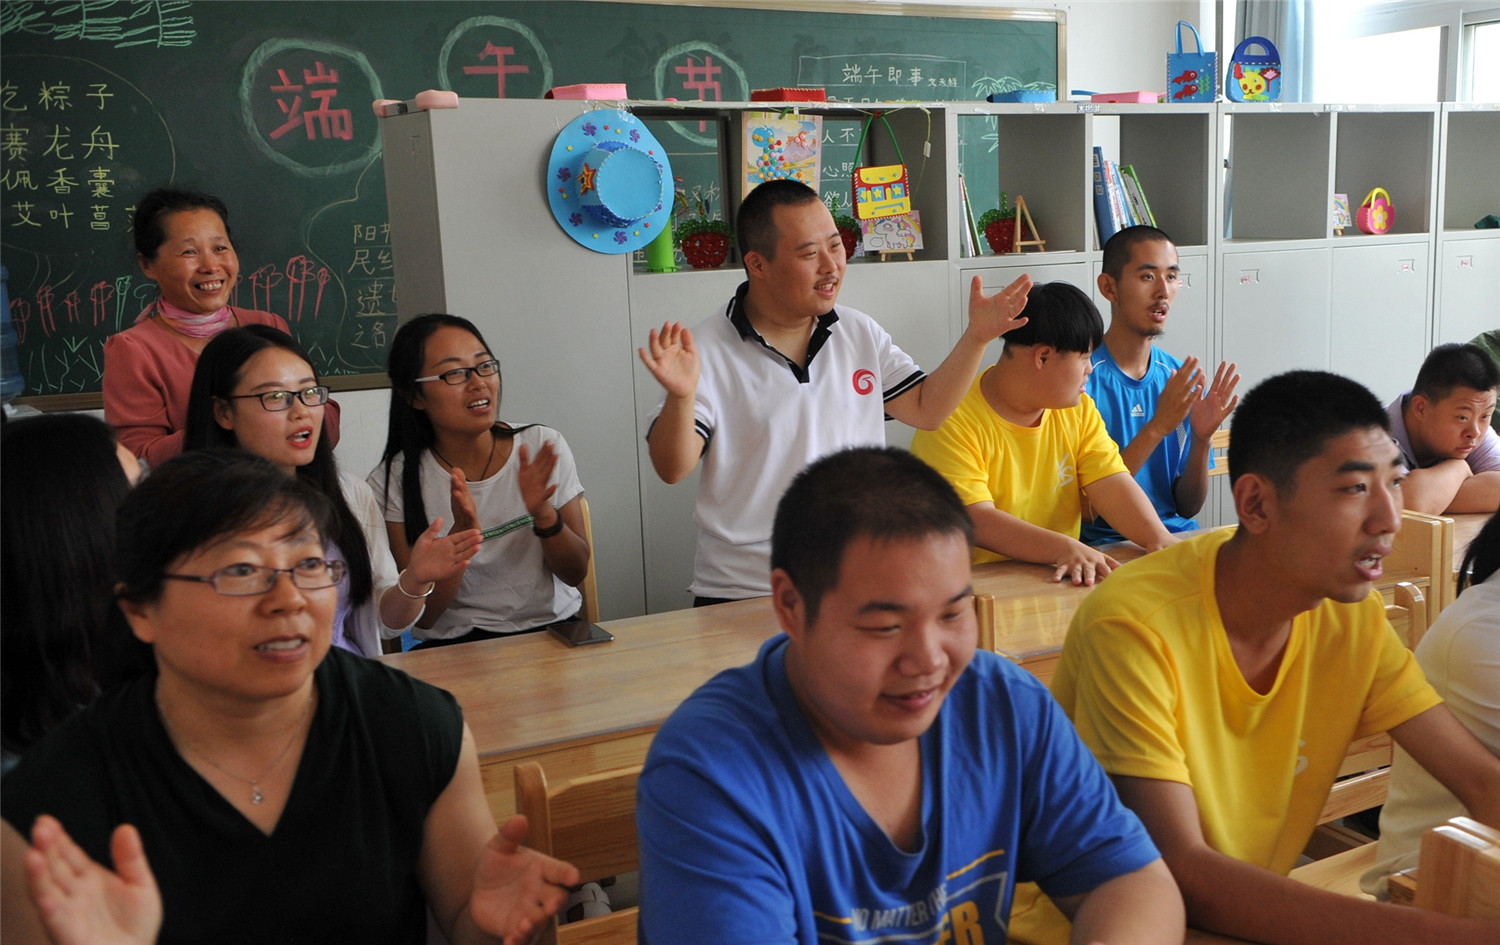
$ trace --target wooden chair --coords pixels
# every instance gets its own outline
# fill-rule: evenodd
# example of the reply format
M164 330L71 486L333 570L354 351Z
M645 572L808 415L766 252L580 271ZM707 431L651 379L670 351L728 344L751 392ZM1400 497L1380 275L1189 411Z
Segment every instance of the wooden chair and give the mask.
M1500 919L1500 832L1467 817L1454 817L1444 824L1431 829L1423 836L1414 902L1416 906L1456 916Z
M541 765L533 761L518 764L513 771L518 812L526 816L529 823L527 843L536 850L575 864L584 883L639 870L639 859L635 815L636 787L642 767L621 768L548 784ZM562 924L555 919L543 928L534 941L539 945L634 945L637 939L638 907Z
M1208 471L1209 476L1220 476L1227 475L1229 471L1228 460L1228 451L1230 440L1230 431L1226 428L1221 428L1214 433L1210 442L1210 448L1213 464Z
M1389 784L1392 744L1388 733L1378 733L1352 742L1339 772L1339 778L1331 788L1318 823L1325 824L1384 803ZM1414 646L1426 626L1426 601L1420 589L1408 582L1401 582L1392 589L1398 603L1386 606L1386 615L1398 635L1408 647Z
M596 559L589 504L586 496L579 496L584 530L583 537L587 544L589 552L589 560L585 578L578 588L583 598L582 616L590 622L597 623L600 618L599 612L597 580L595 563Z
M1413 647L1440 611L1452 602L1456 594L1453 555L1453 519L1410 511L1404 511L1401 530L1394 536L1392 552L1383 562L1383 578L1377 586L1390 604L1394 601L1390 590L1401 582L1409 582L1424 588L1427 603L1425 618L1411 643Z

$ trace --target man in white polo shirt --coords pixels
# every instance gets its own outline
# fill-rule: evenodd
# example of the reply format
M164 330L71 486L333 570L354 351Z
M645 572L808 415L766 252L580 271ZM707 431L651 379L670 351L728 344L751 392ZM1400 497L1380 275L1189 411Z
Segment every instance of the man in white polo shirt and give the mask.
M968 325L951 354L927 376L867 314L835 304L846 273L845 250L832 216L812 188L783 179L760 185L745 198L737 217L737 234L747 278L725 308L690 331L673 321L650 333L649 347L639 349L641 360L666 390L647 435L653 466L664 481L676 484L704 460L695 517L699 528L692 592L698 605L769 594L769 542L776 503L795 474L814 459L851 446L885 445L884 420L887 415L919 429L936 429L959 403L975 375L987 344L1020 323L1031 280L1024 275L993 296L983 296L978 275L971 284Z

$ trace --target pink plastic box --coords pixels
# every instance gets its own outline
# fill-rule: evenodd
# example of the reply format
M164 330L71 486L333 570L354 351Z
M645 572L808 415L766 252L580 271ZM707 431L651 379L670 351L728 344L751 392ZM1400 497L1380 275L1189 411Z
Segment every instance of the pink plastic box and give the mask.
M1096 93L1091 96L1091 101L1095 103L1157 103L1161 93L1146 91L1132 91L1130 92Z
M585 83L563 86L557 86L547 91L544 96L547 99L574 100L623 100L628 98L625 83Z

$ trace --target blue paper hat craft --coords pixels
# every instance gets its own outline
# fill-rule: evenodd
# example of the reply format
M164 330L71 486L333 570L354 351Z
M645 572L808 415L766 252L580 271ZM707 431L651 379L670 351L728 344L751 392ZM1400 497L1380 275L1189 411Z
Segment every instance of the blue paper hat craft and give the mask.
M623 254L637 250L667 230L673 203L672 174L664 148L638 118L619 109L599 109L587 113L570 122L556 137L548 164L546 181L549 205L562 230L584 247L604 254Z

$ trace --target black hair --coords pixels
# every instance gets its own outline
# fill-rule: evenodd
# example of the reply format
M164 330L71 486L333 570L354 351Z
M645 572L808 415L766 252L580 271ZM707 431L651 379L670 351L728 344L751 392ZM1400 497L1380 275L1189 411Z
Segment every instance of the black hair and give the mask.
M1487 522L1470 544L1461 564L1456 588L1460 593L1468 587L1484 582L1500 569L1500 512L1496 512Z
M774 219L775 208L783 206L799 206L820 201L817 192L802 182L789 179L778 179L763 183L753 189L744 199L736 216L736 230L737 244L743 257L754 251L769 259L773 259L779 238Z
M166 215L180 211L207 209L216 212L225 226L225 236L233 243L227 207L221 199L208 193L187 189L163 187L151 191L137 203L132 223L135 248L139 256L149 261L154 260L166 237L163 220Z
M1029 292L1026 305L1021 314L1029 319L1025 324L1010 331L1004 336L1006 353L1014 346L1046 345L1062 352L1090 353L1103 343L1104 327L1102 317L1090 297L1082 290L1070 283L1055 281L1033 287Z
M809 623L816 620L823 595L837 584L846 547L858 537L880 540L918 538L939 534L959 535L972 544L973 523L963 503L942 475L907 451L896 448L863 447L845 450L815 461L795 477L778 503L771 542L771 568L786 571L804 603Z
M1389 417L1377 398L1363 385L1346 377L1322 371L1298 370L1277 375L1260 383L1243 398L1233 416L1228 459L1231 484L1249 472L1267 477L1281 491L1293 490L1300 465L1321 453L1328 441L1351 431L1375 428L1389 431Z
M1158 242L1173 243L1169 235L1157 227L1145 225L1138 225L1125 228L1116 233L1107 240L1103 249L1102 272L1117 280L1123 276L1125 267L1131 260L1135 246L1149 242Z
M22 418L5 423L0 444L0 541L3 545L3 594L0 598L0 638L4 645L0 666L0 741L7 752L21 752L100 693L96 661L107 658L107 618L112 606L112 559L116 509L131 487L117 455L115 434L105 422L85 414L67 413Z
M412 546L429 525L421 490L420 466L422 453L434 446L436 435L427 412L412 407L411 402L418 392L415 379L422 374L427 340L441 327L452 327L467 331L479 341L482 349L494 353L474 323L462 317L443 313L429 313L417 316L400 327L391 342L388 357L388 374L392 385L387 440L381 459L384 470L384 496L390 496L391 460L399 454L403 460L401 490L405 535ZM496 423L491 429L496 436L513 436L516 431ZM502 375L497 374L497 401L503 390Z
M289 534L310 527L326 539L333 512L328 497L302 478L287 476L270 461L239 449L207 448L184 453L156 468L121 504L116 522L115 570L118 581L116 599L145 604L159 599L165 584L164 574L181 558L232 535L284 524ZM155 670L151 647L136 640L118 607L110 620L117 636L133 645L117 669L120 681Z
M1413 395L1421 395L1433 402L1442 400L1461 387L1483 392L1500 388L1500 369L1483 348L1473 344L1448 343L1437 346L1428 354L1419 371L1412 390Z
M259 352L271 348L284 349L311 365L310 356L289 334L266 325L249 325L225 330L211 339L199 356L190 391L184 435L184 449L190 451L212 447L235 448L240 446L235 433L220 426L214 416L215 401L228 399L240 381L244 365ZM361 606L370 600L374 589L369 547L358 519L344 497L326 423L327 412L311 461L296 470L296 475L326 495L334 516L325 536L338 545L347 560L350 583L349 598L350 606Z

